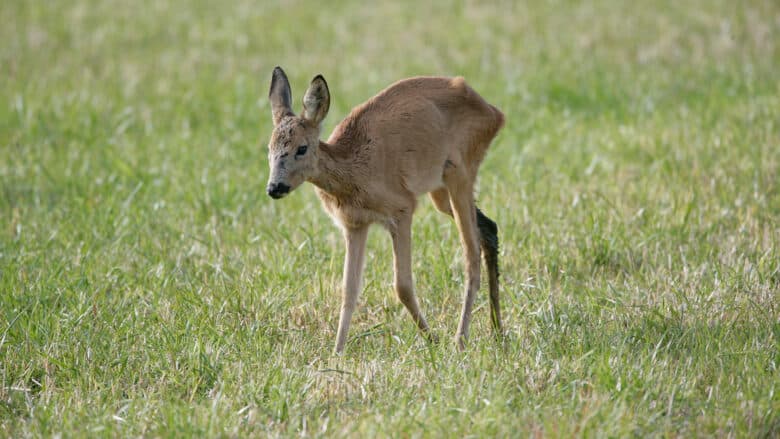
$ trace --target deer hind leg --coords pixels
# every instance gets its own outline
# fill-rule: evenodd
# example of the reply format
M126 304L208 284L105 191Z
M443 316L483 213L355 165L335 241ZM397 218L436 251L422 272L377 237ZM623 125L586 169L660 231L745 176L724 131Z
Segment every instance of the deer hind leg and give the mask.
M346 252L343 279L343 296L336 342L334 353L342 353L346 342L351 318L356 306L361 286L363 270L365 250L368 231L368 226L355 229L345 229Z
M394 257L394 279L395 289L399 299L407 309L420 330L427 335L429 332L429 327L419 307L414 291L411 263L411 230L412 216L408 215L397 220L389 229L392 237Z
M476 210L477 224L480 233L481 243L481 247L488 275L489 291L491 310L491 319L496 337L501 337L503 333L501 318L499 295L499 278L498 255L499 243L497 226L496 223L486 216L478 207Z
M495 334L499 336L503 335L503 331L501 323L501 317L499 295L499 278L498 255L499 242L496 223L486 216L480 209L476 208L476 217L480 238L480 243L483 259L485 263L488 276L490 302L491 306L491 319ZM432 192L429 195L435 206L439 211L452 217L453 213L451 207L449 194L446 188L442 188Z
M433 203L436 209L445 214L451 217L454 216L450 204L450 199L449 194L446 188L440 188L429 193L429 196Z
M450 196L450 204L460 235L464 253L466 277L464 299L460 322L456 335L456 340L460 349L465 348L465 343L468 337L468 333L474 299L479 288L480 278L480 255L479 234L477 226L476 210L473 197L473 181L461 166L453 167L444 174L445 183Z

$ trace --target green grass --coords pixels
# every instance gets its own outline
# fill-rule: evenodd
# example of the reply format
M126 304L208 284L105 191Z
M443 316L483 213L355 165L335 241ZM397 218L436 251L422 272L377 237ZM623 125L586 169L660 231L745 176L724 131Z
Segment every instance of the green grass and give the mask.
M6 1L0 12L0 436L372 436L683 436L780 436L780 37L780 7L776 1L530 1L522 4L313 2ZM369 237L365 286L344 357L331 356L339 305L343 241L308 185L278 203L263 195L268 171L265 146L271 127L267 90L273 65L285 67L298 103L309 79L320 72L328 79L333 99L323 138L350 109L398 78L418 74L460 75L508 117L482 168L477 197L481 208L498 222L502 245L502 294L508 338L502 346L492 341L485 291L478 298L469 350L458 354L450 341L456 327L463 286L456 226L422 200L414 224L414 271L422 307L442 343L428 347L392 291L391 247L386 233L376 228Z

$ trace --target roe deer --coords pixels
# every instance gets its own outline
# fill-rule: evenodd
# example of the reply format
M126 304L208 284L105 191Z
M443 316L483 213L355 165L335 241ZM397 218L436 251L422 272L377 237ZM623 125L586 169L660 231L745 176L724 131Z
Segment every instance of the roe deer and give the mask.
M314 77L303 98L303 111L300 117L293 114L289 81L281 68L277 67L273 71L269 95L274 127L269 143L268 161L271 169L266 193L274 199L282 198L305 181L313 183L325 210L342 229L347 244L343 279L343 296L335 348L336 353L343 352L351 318L360 292L368 227L376 222L388 229L393 241L395 290L420 330L429 337L429 326L420 310L414 291L411 267L411 227L418 196L428 193L437 209L454 218L459 231L465 260L466 277L464 299L456 340L460 350L465 347L473 303L480 284L480 247L484 254L489 280L492 325L497 335L502 334L498 288L498 248L497 225L474 206L474 186L479 166L492 140L504 123L503 114L469 87L462 78L416 77L397 82L353 110L334 130L327 142L319 141L321 123L329 111L330 95L326 80L320 75Z

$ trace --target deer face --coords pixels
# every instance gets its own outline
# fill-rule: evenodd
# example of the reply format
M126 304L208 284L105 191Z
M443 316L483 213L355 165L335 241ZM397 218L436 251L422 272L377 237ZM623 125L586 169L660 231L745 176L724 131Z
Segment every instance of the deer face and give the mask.
M317 154L319 142L319 127L310 125L305 119L294 116L288 116L275 126L268 147L268 158L270 169L270 175L267 190L268 195L275 199L282 198L309 178L313 176L317 169Z
M273 72L269 96L272 109L272 119L275 127L268 145L270 174L267 190L268 195L275 199L282 198L316 173L318 164L317 157L321 124L328 112L330 99L327 84L322 76L318 75L312 81L303 99L303 111L300 117L294 115L291 106L291 91L287 77L281 68L276 67Z

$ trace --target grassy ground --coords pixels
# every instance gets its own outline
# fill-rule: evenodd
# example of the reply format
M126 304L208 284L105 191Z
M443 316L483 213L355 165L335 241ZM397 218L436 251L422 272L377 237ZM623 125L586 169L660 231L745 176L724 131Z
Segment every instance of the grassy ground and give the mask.
M780 185L780 7L776 1L536 1L483 5L479 2L285 2L5 1L0 13L0 436L293 436L683 436L776 436L780 434ZM418 294L434 330L446 342L427 347L392 292L390 239L378 228L370 234L365 287L345 357L332 357L343 252L340 234L322 211L310 185L277 203L263 195L268 171L265 146L271 127L267 90L271 69L278 64L288 70L296 103L312 75L324 73L333 97L327 132L353 107L395 79L416 74L460 75L506 114L508 122L482 166L478 197L481 208L498 222L502 241L503 297L508 338L502 347L491 339L486 293L479 296L469 351L457 354L449 341L457 323L462 277L456 227L423 201L415 221L414 267Z

